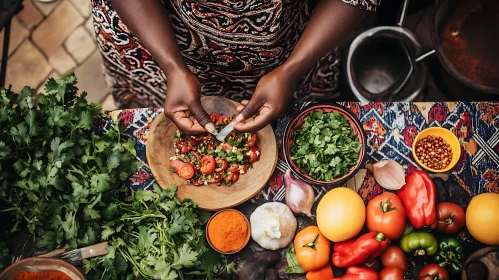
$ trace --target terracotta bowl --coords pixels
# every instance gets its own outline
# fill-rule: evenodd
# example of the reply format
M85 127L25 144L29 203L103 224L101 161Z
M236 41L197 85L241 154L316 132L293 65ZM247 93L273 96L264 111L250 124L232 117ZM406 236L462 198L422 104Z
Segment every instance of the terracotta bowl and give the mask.
M4 270L0 275L0 279L5 280L12 280L16 279L17 275L23 271L40 272L49 272L58 271L63 273L70 277L73 280L84 280L86 279L82 272L79 271L75 266L70 263L60 259L54 258L50 258L35 257L29 258L17 262Z
M307 107L296 115L292 119L286 127L283 139L283 144L284 156L287 163L291 168L291 171L300 179L310 184L329 186L338 185L344 183L358 171L364 162L366 154L366 136L359 119L348 109L338 104L314 104ZM323 181L312 178L291 159L292 154L290 149L293 144L292 133L302 125L306 117L312 114L314 111L331 112L335 111L346 117L349 122L354 135L358 136L358 140L361 144L361 147L357 161L357 163L344 175L331 181Z
M240 211L233 209L224 209L226 210L221 210L215 213L209 220L206 226L206 239L208 243L211 247L212 249L221 254L232 255L230 254L235 254L239 252L246 246L250 239L251 235L251 229L250 224L247 218ZM248 233L242 246L237 250L228 252L224 252L219 250L211 243L208 233L208 229L210 224L214 217L223 212L225 211L232 211L236 212L241 215L244 219L247 225L248 229Z
M461 148L460 143L457 137L449 130L444 128L438 127L431 127L422 131L417 135L413 141L412 148L412 153L413 157L418 164L425 169L431 172L438 173L446 172L452 169L456 165L460 158L461 154ZM452 158L449 164L446 168L437 170L429 167L424 164L416 155L415 147L418 141L423 138L430 135L436 137L441 136L450 146L453 154Z

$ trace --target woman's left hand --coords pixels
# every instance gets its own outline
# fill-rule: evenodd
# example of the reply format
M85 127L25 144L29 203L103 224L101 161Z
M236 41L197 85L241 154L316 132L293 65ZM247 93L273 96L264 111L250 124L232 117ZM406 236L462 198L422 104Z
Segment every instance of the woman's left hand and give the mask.
M293 97L297 81L289 75L283 67L279 67L261 78L250 101L243 101L241 106L236 109L240 112L237 118L240 122L236 124L235 129L242 132L255 132L270 124L270 122L284 114ZM241 122L244 118L245 122Z

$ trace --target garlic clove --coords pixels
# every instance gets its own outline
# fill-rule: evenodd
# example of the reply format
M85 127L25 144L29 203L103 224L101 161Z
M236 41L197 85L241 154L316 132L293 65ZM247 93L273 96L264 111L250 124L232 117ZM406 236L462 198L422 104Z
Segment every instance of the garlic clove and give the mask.
M397 162L393 160L383 160L376 163L372 166L372 170L375 180L384 188L390 190L397 190L401 188L405 185L405 171L403 167Z

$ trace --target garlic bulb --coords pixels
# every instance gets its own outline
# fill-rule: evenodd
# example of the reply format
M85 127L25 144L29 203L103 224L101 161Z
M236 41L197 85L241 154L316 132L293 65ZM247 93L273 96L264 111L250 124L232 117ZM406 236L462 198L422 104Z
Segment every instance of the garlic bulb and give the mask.
M297 221L293 214L287 205L277 202L270 202L262 205L255 209L255 211L250 215L251 235L254 241L258 243L262 247L266 249L275 250L286 247L293 239L297 228Z
M373 165L372 170L375 180L384 188L390 190L397 190L401 188L405 185L405 171L403 167L397 162L393 160L383 160L378 162Z
M293 178L289 169L285 172L284 178L286 189L286 194L285 199L286 203L294 213L299 214L303 213L309 217L313 217L311 210L314 202L315 196L313 188L308 184L300 180Z

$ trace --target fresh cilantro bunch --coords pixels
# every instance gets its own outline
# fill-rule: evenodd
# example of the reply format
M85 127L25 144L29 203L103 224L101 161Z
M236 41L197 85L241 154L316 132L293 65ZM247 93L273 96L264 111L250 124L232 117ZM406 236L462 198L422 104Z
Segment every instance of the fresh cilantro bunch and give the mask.
M109 246L107 255L100 257L84 260L85 272L95 279L161 279L165 280L184 279L211 279L224 262L223 257L208 247L202 227L210 217L209 213L196 210L197 204L186 198L181 202L175 198L177 187L174 185L164 191L154 184L155 192L144 190L137 191L132 201L122 202L116 201L112 206L115 214L110 222L103 224L102 239L108 241Z
M361 146L357 136L354 135L346 117L335 111L329 112L314 111L312 114L306 117L301 127L294 131L292 135L293 144L291 144L291 159L310 176L316 180L329 181L344 176L357 162Z
M10 214L13 221L12 231L27 229L35 238L37 247L49 250L67 243L74 247L94 244L101 236L101 223L108 217L112 216L114 209L110 202L125 195L126 189L124 181L136 170L134 140L121 139L122 129L118 124L113 124L105 135L99 135L93 132L92 128L95 118L102 116L101 105L94 103L89 104L85 98L86 94L77 95L76 76L72 73L57 80L49 79L45 86L46 94L40 94L37 99L31 97L32 90L26 86L19 95L7 89L0 89L0 211Z

